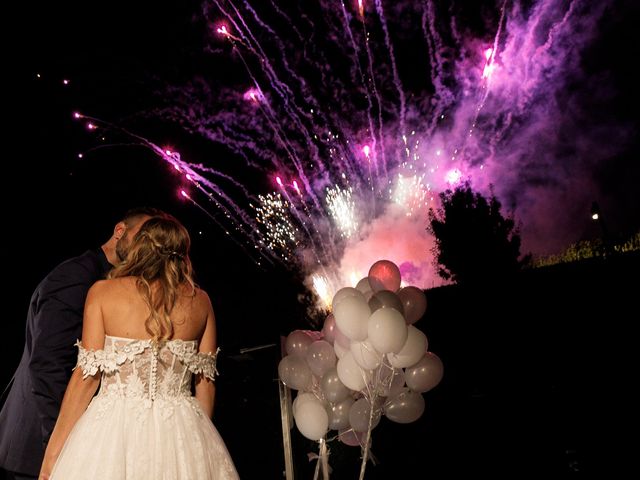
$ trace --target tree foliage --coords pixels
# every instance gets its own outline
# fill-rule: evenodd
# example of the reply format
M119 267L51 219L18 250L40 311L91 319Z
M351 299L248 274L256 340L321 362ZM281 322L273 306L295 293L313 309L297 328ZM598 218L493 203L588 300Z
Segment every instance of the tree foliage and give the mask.
M458 283L471 283L491 279L503 278L519 271L525 261L519 259L521 240L513 218L501 214L501 204L493 194L487 199L481 194L472 190L470 183L466 182L453 189L446 190L439 195L441 203L440 209L429 209L429 228L435 237L434 257L438 272L443 278L452 280Z

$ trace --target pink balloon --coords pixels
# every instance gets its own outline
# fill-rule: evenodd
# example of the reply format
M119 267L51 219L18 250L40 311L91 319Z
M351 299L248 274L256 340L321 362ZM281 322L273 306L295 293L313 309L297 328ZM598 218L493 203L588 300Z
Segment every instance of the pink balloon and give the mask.
M397 294L403 304L405 317L408 324L414 324L423 317L427 307L427 300L423 291L415 286L409 286L401 289Z
M332 313L326 317L322 331L323 336L324 340L325 340L331 344L333 344L335 339L335 331L336 329L335 318Z
M367 432L356 432L349 428L350 429L343 429L339 430L339 440L346 445L351 446L359 446L365 443L366 437Z
M285 349L288 355L296 355L304 357L309 346L315 340L310 336L303 330L295 330L287 336L285 343Z
M401 276L399 268L392 262L388 260L379 260L372 265L369 271L368 276L369 282L374 292L385 289L395 293L400 288L401 280Z
M337 361L334 347L328 342L324 340L317 340L308 347L306 355L306 361L313 374L321 378L326 372L335 367Z

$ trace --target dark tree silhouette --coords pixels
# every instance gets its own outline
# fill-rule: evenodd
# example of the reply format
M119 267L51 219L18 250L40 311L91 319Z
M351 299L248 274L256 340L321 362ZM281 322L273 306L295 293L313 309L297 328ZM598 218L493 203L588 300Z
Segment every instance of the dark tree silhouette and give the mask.
M504 278L518 271L527 260L520 260L520 237L512 217L504 217L501 213L501 205L493 193L489 199L473 191L469 182L465 182L454 189L450 189L440 193L441 207L436 210L429 209L429 230L434 234L436 242L433 253L439 275L446 279L450 279L458 283L476 283L482 280Z

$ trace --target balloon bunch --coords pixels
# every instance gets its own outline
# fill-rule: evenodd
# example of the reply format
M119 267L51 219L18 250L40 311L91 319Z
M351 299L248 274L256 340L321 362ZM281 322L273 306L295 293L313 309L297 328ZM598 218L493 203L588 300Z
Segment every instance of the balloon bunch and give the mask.
M322 331L295 330L288 335L285 344L286 353L278 367L279 377L285 385L298 392L293 404L293 414L297 428L304 436L312 440L323 440L329 430L338 430L338 440L349 445L363 448L362 479L370 444L371 432L379 423L383 415L392 421L403 424L416 421L424 413L425 403L422 394L437 386L443 375L443 365L439 357L428 350L427 336L413 325L425 315L427 301L423 291L415 286L401 287L401 276L398 267L388 260L380 260L372 265L367 276L354 287L341 288L333 297L331 314L326 318Z

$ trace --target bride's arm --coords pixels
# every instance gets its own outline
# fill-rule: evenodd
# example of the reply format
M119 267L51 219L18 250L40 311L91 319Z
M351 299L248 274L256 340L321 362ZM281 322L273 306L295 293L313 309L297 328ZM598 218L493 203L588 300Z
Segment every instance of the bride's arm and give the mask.
M71 377L64 395L59 414L53 431L46 448L39 478L43 480L47 480L70 432L87 407L95 393L100 383L100 372L83 379L83 373L82 368L75 368ZM85 304L82 338L83 347L89 350L97 350L104 348L104 328L101 308L98 299L101 295L102 286L100 281L89 290Z
M210 379L206 378L203 374L199 374L196 379L195 390L195 396L202 408L209 418L213 417L214 404L215 398L215 383ZM217 346L215 317L208 294L201 292L205 295L208 308L207 319L205 329L200 344L199 351L203 353L216 353Z

